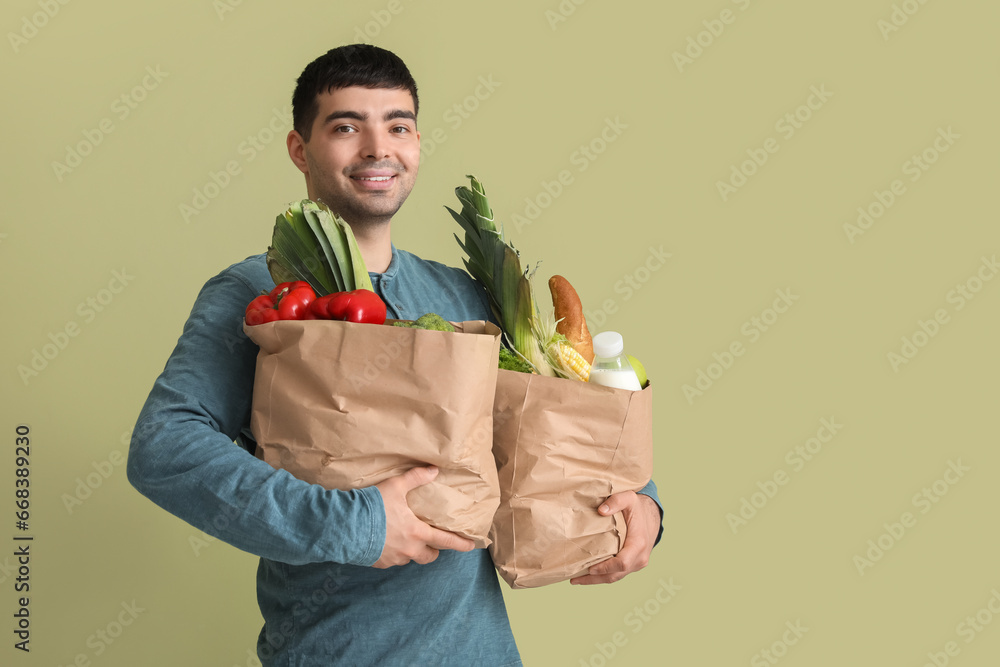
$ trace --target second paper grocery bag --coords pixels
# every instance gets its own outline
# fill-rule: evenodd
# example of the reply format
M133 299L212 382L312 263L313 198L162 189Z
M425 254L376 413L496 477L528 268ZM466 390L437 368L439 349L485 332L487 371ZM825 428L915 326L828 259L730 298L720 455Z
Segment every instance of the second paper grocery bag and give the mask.
M589 567L618 553L625 539L625 522L620 513L608 517L598 514L597 508L610 494L628 490L637 491L649 482L652 472L652 386L636 392L578 381L500 370L494 408L494 453L499 473L501 499L490 534L490 552L500 574L512 588L538 587L586 574Z
M303 480L336 490L368 487L417 465L434 464L441 470L435 481L412 490L406 499L416 515L430 524L474 540L479 548L489 545L488 532L499 498L497 471L491 450L493 401L496 384L499 329L491 323L480 321L457 323L455 333L347 322L317 321L281 321L243 327L248 336L260 346L255 376L251 427L258 444L257 456Z

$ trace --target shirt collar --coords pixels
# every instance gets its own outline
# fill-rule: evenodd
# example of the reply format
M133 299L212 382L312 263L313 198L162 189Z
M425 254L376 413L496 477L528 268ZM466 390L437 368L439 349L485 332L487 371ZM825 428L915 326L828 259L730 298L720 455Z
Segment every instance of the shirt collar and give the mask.
M390 243L391 247L391 257L390 262L385 271L381 273L369 272L370 277L374 280L377 275L381 281L393 279L399 271L400 264L402 260L401 256L398 252L394 244Z

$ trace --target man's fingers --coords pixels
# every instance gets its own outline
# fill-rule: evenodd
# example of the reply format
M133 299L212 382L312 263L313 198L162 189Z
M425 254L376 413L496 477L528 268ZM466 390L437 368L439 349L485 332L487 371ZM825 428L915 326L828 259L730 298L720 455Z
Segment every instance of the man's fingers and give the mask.
M627 543L618 553L613 560L617 561L616 568L620 565L622 571L629 572L634 572L644 568L648 565L648 559L645 554L644 548L634 541L633 543Z
M624 548L618 555L596 564L590 567L587 574L571 579L570 583L576 585L584 585L606 583L613 583L619 581L631 572L626 561L622 558L622 554L626 552Z
M412 468L399 476L402 482L404 495L414 488L431 482L438 475L438 468L435 466L421 466Z
M462 537L453 533L433 528L431 528L432 532L427 539L427 544L431 547L438 549L447 549L459 551L470 551L475 547L475 543L471 540Z
M570 583L574 585L585 585L605 583L613 583L623 578L627 573L620 559L617 556L601 562L589 568L587 575L579 576L571 579Z
M606 501L599 507L599 512L603 515L611 515L629 508L634 503L636 494L632 491L627 491L614 494L608 497Z
M608 559L589 567L588 574L593 575L601 575L628 571L623 556L625 549L616 556Z
M628 574L644 568L647 564L642 557L642 550L637 546L628 544L621 549L617 555L595 564L588 569L588 575L594 577L610 576L614 582ZM604 583L604 581L588 581L576 583ZM583 576L576 579L583 579Z
M626 575L622 573L611 573L613 574L601 575L587 575L569 580L571 584L576 585L608 584L617 582L624 578Z
M623 510L629 530L623 546L616 556L607 559L590 567L587 574L570 579L571 584L582 585L618 582L629 574L645 568L648 564L650 544L644 536L642 527L647 524L644 514L639 510L639 496L633 491L611 494L598 510L601 514L607 516Z
M434 561L439 556L439 552L436 548L427 547L418 554L414 556L413 561L419 564L427 564Z

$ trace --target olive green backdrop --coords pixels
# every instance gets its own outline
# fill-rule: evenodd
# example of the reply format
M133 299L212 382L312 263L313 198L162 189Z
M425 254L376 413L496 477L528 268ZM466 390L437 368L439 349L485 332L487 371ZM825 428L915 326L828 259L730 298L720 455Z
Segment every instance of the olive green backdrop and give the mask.
M470 172L483 180L511 237L528 262L542 261L536 286L557 272L576 284L593 330L618 329L656 382L655 478L666 509L664 537L645 570L611 586L505 591L515 635L527 665L994 665L1000 655L997 414L998 254L997 5L973 0L815 3L753 0L671 3L586 1L481 3L402 0L266 3L236 0L163 2L15 0L2 10L4 104L0 257L6 289L0 512L0 598L3 665L255 666L253 649L261 621L254 597L255 557L212 539L150 503L127 483L124 465L130 427L179 334L200 285L224 267L267 248L274 216L305 189L283 146L293 82L305 64L332 46L365 40L393 50L407 62L419 84L424 155L417 187L393 224L394 243L428 258L459 264L454 223L443 209ZM13 649L17 605L15 535L31 535L30 654ZM30 529L15 529L15 426L31 426Z

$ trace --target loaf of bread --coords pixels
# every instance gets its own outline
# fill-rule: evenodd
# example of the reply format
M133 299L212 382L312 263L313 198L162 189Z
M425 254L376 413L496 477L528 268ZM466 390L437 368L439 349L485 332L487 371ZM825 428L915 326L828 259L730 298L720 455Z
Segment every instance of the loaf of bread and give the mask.
M580 298L568 280L561 276L555 275L550 278L548 282L552 298L557 324L557 332L563 335L576 351L580 353L588 363L592 363L594 358L592 338L588 330Z

